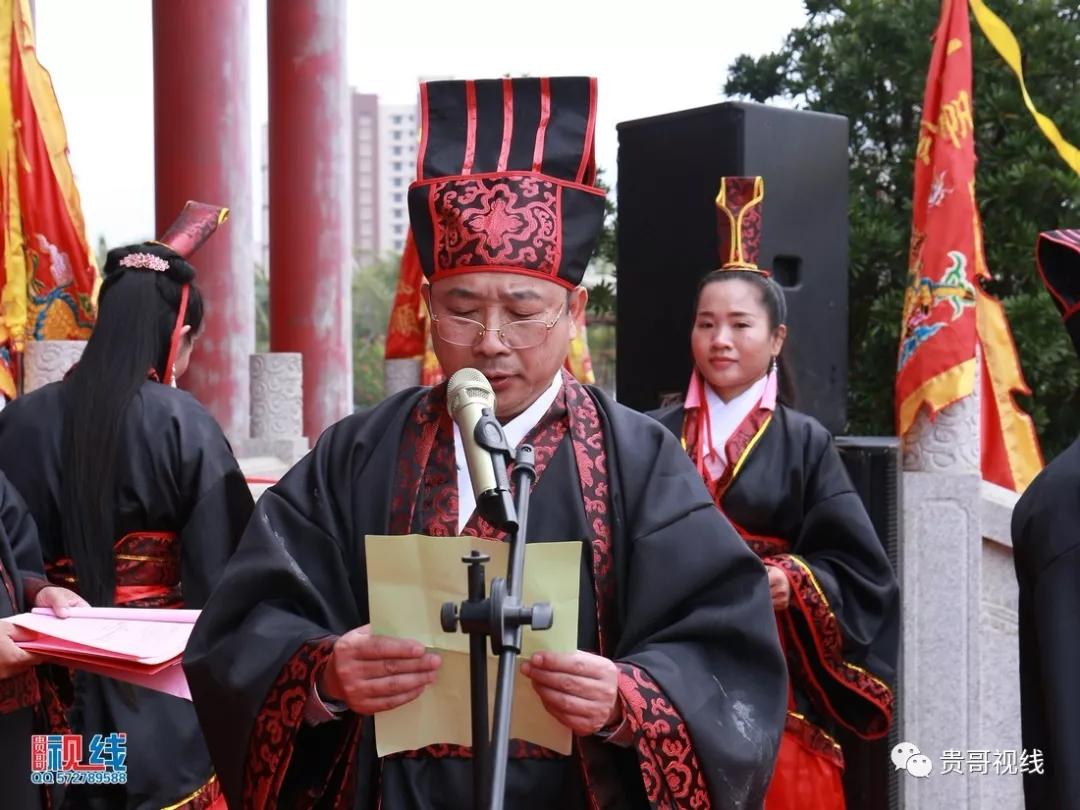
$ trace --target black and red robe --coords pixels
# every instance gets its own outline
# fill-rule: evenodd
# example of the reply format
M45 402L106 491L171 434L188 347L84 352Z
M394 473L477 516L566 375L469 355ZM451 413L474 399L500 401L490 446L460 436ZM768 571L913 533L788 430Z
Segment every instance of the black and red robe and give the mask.
M0 785L4 786L4 806L32 809L50 806L51 797L43 788L32 785L30 779L30 741L33 734L61 733L67 730L58 721L56 696L40 678L38 669L31 669L12 677L0 680ZM43 564L35 525L23 500L4 475L0 472L0 620L29 610L34 596L45 585Z
M141 385L126 414L117 458L115 514L116 605L128 607L202 607L221 574L254 508L250 491L222 431L204 407L188 393L149 380ZM86 735L126 732L128 785L69 787L69 797L94 808L203 810L219 799L220 791L192 704L177 697L78 671L74 676L74 700L67 708L72 731ZM64 409L78 404L66 402L65 383L59 381L11 402L0 414L0 466L25 499L39 531L46 572L51 582L79 591L78 579L65 544L60 510L63 467L61 441Z
M1080 605L1080 440L1076 441L1049 463L1022 494L1013 511L1011 530L1019 592L1019 660L1023 749L1030 755L1035 749L1042 753L1042 768L1030 767L1024 773L1025 802L1030 810L1053 807L1068 810L1080 808L1080 691L1080 647L1077 643L1076 621Z
M783 570L792 590L789 608L776 614L792 679L785 733L811 752L841 770L844 754L831 732L839 726L867 740L885 736L893 717L893 695L889 684L895 673L899 639L898 582L866 511L852 485L829 433L815 419L778 403L773 410L760 406L751 411L724 446L726 468L718 479L706 481L715 502L750 547L765 562ZM696 409L674 405L651 414L682 440L691 458L696 457L699 425Z
M525 441L536 445L539 475L531 498L528 542L583 539L579 647L611 657L621 669L620 696L634 736L629 748L591 737L575 737L575 752L567 758L519 741L512 744L506 807L521 810L597 808L738 808L759 806L770 777L783 721L786 678L762 566L718 513L679 445L659 425L564 376L564 389ZM469 750L440 746L380 760L376 757L373 720L353 714L313 727L304 721L305 703L338 635L369 622L364 554L365 535L414 532L457 535L457 494L453 436L442 387L406 391L327 430L312 452L263 496L235 557L197 624L184 663L212 754L232 808L329 807L399 810L472 807ZM474 515L465 531L483 535L495 534Z

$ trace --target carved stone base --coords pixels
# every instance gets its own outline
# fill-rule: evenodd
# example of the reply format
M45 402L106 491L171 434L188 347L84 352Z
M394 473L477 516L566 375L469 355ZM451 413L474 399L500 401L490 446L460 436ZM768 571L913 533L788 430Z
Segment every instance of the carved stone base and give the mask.
M980 471L979 401L977 397L970 396L942 410L932 423L925 411L920 412L904 441L903 466L906 471L978 475Z
M50 383L63 379L64 375L77 363L86 345L86 341L27 341L24 357L23 393L28 393Z
M976 349L975 365L976 369L973 393L941 410L932 422L922 409L911 428L904 437L903 467L905 471L977 476L981 474L980 386L981 353Z
M252 438L293 439L303 436L303 390L302 357L300 353L263 353L250 355L251 413L250 434Z

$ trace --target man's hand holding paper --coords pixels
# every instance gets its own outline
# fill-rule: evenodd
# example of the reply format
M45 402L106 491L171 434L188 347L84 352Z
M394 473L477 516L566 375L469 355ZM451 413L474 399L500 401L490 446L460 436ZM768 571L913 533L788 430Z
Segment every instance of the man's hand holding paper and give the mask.
M468 635L442 631L439 615L442 603L463 601L466 590L466 570L460 558L474 548L490 555L487 578L505 576L508 544L473 537L435 538L412 535L399 537L366 537L366 555L371 626L367 644L382 636L394 644L382 647L382 669L409 666L418 668L380 676L368 658L357 670L363 669L366 697L385 700L388 695L371 693L377 681L393 693L394 707L376 711L376 743L380 756L439 743L468 746L471 742ZM578 609L582 546L578 541L533 543L526 546L524 603L549 602L555 610L552 629L540 632L524 629L522 658L543 652L547 662L535 669L559 681L558 667L569 661L583 669L583 677L537 690L523 671L517 674L510 734L564 754L571 750L571 732L591 726L603 727L612 710L601 673L615 668L609 660L577 651ZM498 659L489 655L489 714L493 709ZM333 674L320 683L323 697L334 697ZM341 673L343 662L334 661L326 670ZM341 637L338 642L364 631L363 627ZM389 648L402 654L394 659L385 654ZM422 662L439 659L434 668Z
M521 664L521 672L532 681L532 686L549 714L576 734L583 735L593 734L618 722L622 718L618 698L618 670L610 659L582 651L570 653L538 652Z
M319 683L319 693L323 698L344 702L354 713L372 715L401 706L419 697L427 685L435 682L441 659L439 655L427 653L423 644L406 639L372 635L370 624L345 633L336 641L332 655Z

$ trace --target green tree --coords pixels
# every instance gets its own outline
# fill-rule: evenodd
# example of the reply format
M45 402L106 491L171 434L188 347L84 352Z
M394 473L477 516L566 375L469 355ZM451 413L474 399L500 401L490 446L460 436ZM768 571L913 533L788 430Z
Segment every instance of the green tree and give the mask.
M254 266L255 310L255 341L257 353L264 353L269 351L270 334L269 295L269 281L267 269L261 262L256 262Z
M615 364L616 358L615 321L617 298L617 235L616 231L617 213L611 190L604 177L604 172L601 168L597 174L596 185L606 192L604 222L597 246L584 281L589 290L589 298L587 310L588 342L596 384L614 395L615 389Z
M857 434L890 434L894 430L892 397L910 229L914 152L933 34L941 0L806 0L807 24L790 32L780 50L761 57L739 56L732 65L724 92L762 102L777 98L807 109L843 114L849 118L851 134L849 430ZM972 20L978 197L985 231L986 259L993 278L986 288L1004 301L1033 397L1020 397L1021 404L1034 417L1048 460L1080 434L1080 368L1061 323L1035 272L1032 257L1037 232L1060 227L1080 227L1080 181L1039 131L1023 104L1015 78ZM1080 142L1080 97L1075 88L1080 66L1080 11L1075 0L989 0L988 5L1010 25L1025 50L1025 76L1037 107L1053 118L1069 141Z
M352 286L354 400L357 406L376 405L384 396L383 361L387 328L396 288L400 262L400 254L387 254L381 259L367 263L354 271Z
M586 281L590 294L588 309L589 315L601 321L614 317L616 302L617 237L616 228L617 213L610 187L605 181L603 168L597 172L596 185L606 193L604 223L590 267L590 273Z

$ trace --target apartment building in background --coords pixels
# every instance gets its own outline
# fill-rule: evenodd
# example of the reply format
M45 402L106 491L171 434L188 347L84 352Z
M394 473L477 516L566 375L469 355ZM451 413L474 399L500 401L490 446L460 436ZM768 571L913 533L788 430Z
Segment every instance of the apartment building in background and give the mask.
M377 95L353 90L351 96L350 130L352 215L351 236L353 250L359 264L373 261L389 253L400 253L403 249L408 228L407 192L409 184L415 179L418 142L418 104L382 104ZM262 181L262 238L259 253L264 267L269 267L269 194L267 125L263 124L262 131L261 177Z
M415 179L418 142L418 110L416 104L406 105L379 105L378 110L378 206L381 217L379 227L378 251L380 255L389 252L400 253L404 246L408 224L407 192L409 184Z

